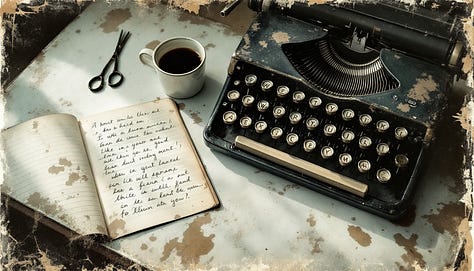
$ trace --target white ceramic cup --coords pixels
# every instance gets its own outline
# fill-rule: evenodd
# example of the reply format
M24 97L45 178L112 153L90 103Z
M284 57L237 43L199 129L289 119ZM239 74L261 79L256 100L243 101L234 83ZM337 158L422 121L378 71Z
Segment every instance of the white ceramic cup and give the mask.
M204 47L197 41L188 37L174 37L164 41L157 45L155 49L144 48L139 53L139 58L142 63L153 68L157 72L158 78L165 94L173 98L182 99L191 97L195 95L202 89L205 79L205 69L206 53ZM184 58L182 53L189 53L189 50L194 51L200 59L193 62L194 58L189 56ZM190 64L192 61L194 65Z

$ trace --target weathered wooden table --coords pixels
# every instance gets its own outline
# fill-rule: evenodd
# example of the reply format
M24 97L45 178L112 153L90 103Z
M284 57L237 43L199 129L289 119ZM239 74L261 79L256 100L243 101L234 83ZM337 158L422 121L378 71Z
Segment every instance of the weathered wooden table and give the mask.
M421 267L430 270L443 270L459 264L472 245L465 203L466 188L463 182L471 176L465 172L470 166L465 164L465 132L457 120L465 120L469 113L463 105L465 88L456 88L451 95L449 109L427 158L428 162L422 173L413 205L405 219L394 223L372 215L302 187L211 150L204 143L202 134L226 77L228 62L242 35L251 22L253 12L236 11L225 21L228 25L215 21L218 10L212 10L209 5L182 6L185 10L172 8L168 5L127 1L94 2L54 40L43 51L6 90L5 127L44 114L57 112L70 113L79 117L164 97L153 71L139 62L138 53L143 47L152 47L160 41L173 36L188 36L198 40L205 46L208 54L207 77L204 89L196 97L177 101L181 106L181 113L222 203L220 208L160 226L101 245L104 250L111 250L141 265L158 270L242 270L413 270ZM90 92L87 86L88 80L101 70L112 51L121 28L133 33L121 54L120 69L126 78L122 86L116 89L107 88L98 94ZM194 15L199 12L207 18Z

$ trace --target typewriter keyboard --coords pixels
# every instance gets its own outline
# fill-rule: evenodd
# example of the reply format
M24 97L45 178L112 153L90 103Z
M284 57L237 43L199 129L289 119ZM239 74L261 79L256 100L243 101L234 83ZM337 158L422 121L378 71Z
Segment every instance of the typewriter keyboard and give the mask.
M334 97L321 93L301 82L280 74L263 70L245 63L236 65L233 75L229 77L210 122L208 129L213 136L231 146L230 150L236 157L240 151L263 160L272 168L280 168L280 174L290 171L309 180L309 185L320 182L331 187L335 187L358 197L374 197L386 202L396 202L402 198L414 173L424 145L423 141L426 133L426 127L412 120L398 116L355 99Z

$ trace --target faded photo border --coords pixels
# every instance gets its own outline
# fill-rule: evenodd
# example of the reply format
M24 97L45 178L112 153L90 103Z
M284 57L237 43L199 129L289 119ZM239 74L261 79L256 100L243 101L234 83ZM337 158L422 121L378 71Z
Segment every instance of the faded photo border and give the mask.
M42 48L40 46L38 53L31 55L29 59L24 59L12 66L10 57L16 46L30 46L32 42L42 42L40 41L29 41L30 38L39 39L36 35L18 31L19 27L20 17L30 17L39 16L47 9L60 10L65 20L58 19L64 26L84 9L91 2L79 0L75 1L63 0L50 1L44 0L0 0L0 12L2 16L0 35L2 39L1 49L1 59L2 81L0 115L4 114L4 106L8 99L5 94L5 89L21 71L21 69L15 70L14 66L26 67L35 57L41 57L40 52ZM461 240L458 254L464 255L462 262L459 270L471 270L473 257L472 240L473 229L472 208L474 160L474 92L470 91L465 97L463 106L452 118L457 122L465 134L464 149L464 166L462 170L466 193L461 200L466 207L466 218L459 222L456 229ZM15 249L19 240L15 240L7 230L5 203L2 199L0 218L0 242L1 264L8 270L14 270L23 266L34 269L49 270L64 270L64 266L50 255L37 244L31 244L31 250L20 259ZM136 4L146 9L158 4L166 4L173 8L182 9L189 13L202 15L226 23L226 19L220 17L218 13L211 13L210 10L217 11L231 1L221 0L135 0ZM462 68L465 77L462 81L467 88L474 88L474 72L473 68L474 50L474 19L473 0L456 0L465 3L471 7L471 13L462 19L463 32L468 49L467 53L463 60L464 64ZM139 270L143 268L130 262L124 262L118 265L105 262L103 267L96 270ZM3 179L4 165L3 152L0 152L1 161L0 166L0 185ZM80 264L94 270L91 259L85 259ZM308 4L325 4L327 0L308 0ZM230 25L231 30L243 34L247 30ZM285 6L299 0L279 0ZM410 0L400 0L410 5L415 5L420 1ZM4 130L4 118L0 116L0 128ZM37 226L33 226L34 230L31 234L35 235ZM84 244L93 249L94 244ZM352 0L338 0L334 2L343 2ZM58 28L55 34L59 33L62 29ZM131 0L112 0L116 1L133 1ZM3 149L0 141L0 151ZM27 28L26 24L20 27ZM431 8L437 8L434 4ZM32 240L36 240L34 236Z

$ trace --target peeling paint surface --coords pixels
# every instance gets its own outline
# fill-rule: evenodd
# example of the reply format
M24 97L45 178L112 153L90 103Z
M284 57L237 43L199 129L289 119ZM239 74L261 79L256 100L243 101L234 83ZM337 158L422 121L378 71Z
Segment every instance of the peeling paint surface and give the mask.
M108 226L110 234L112 238L116 237L121 234L122 234L125 227L125 221L121 219L114 219Z
M200 112L194 112L190 110L189 112L191 117L196 125L197 124L198 124L202 122L202 118L200 116Z
M426 267L426 263L424 259L423 260L423 255L419 253L416 247L418 238L418 235L412 233L409 238L404 237L402 234L398 233L394 235L395 242L400 246L404 248L405 252L400 258L407 264L406 268L413 268L413 267L422 269ZM401 270L404 265L398 263Z
M463 58L462 63L463 61L463 65L462 69L464 73L468 74L472 72L473 70L473 65L472 58L468 55L467 55Z
M171 0L170 3L170 5L181 8L185 10L195 14L199 14L200 7L208 4L211 2L208 0Z
M290 35L288 33L279 31L272 34L272 38L276 43L280 44L284 43L288 43L290 40Z
M32 206L35 207L43 209L45 213L53 216L58 214L63 211L61 206L56 203L52 202L47 198L43 198L39 193L35 192L29 196L26 202Z
M460 201L455 203L441 204L441 207L437 209L438 213L436 214L425 215L423 216L428 222L432 224L433 228L439 233L443 233L446 231L452 235L456 233L457 229L461 222L466 216L466 207Z
M263 41L259 41L259 44L264 48L265 48L269 45L268 44L266 41L262 40Z
M474 125L473 121L474 111L474 101L468 101L466 105L461 108L459 113L457 113L454 117L461 127L461 128L465 130L467 135L470 135L472 140L474 140Z
M403 112L406 113L410 111L410 105L406 103L401 103L397 106L397 110L398 109Z
M316 224L316 220L314 216L314 215L311 214L308 218L307 221L311 227L314 227Z
M309 251L311 255L316 255L324 252L321 247L323 246L324 239L316 234L315 232L311 231L305 231L300 233L297 237L297 241L307 243L309 247L308 251Z
M176 254L181 258L181 263L186 267L200 263L200 257L209 253L214 247L213 239L216 235L212 234L205 236L201 228L204 225L212 222L211 215L208 213L203 216L195 218L188 228L183 234L182 240L180 242L178 237L171 240L166 243L163 250L162 256L159 260L164 261L168 259L173 250L176 250Z
M430 93L438 89L438 85L433 79L431 75L428 75L424 74L423 77L417 79L417 81L413 87L410 90L407 96L408 97L416 101L423 103L427 102L431 97L430 98Z
M104 22L100 24L100 26L103 30L105 34L106 33L115 32L119 30L119 26L129 19L131 16L130 10L128 9L114 9L116 10L111 10L106 16Z
M364 247L370 246L372 242L372 238L371 237L368 233L365 232L358 226L349 225L347 230L348 230L350 236L360 245Z

